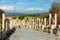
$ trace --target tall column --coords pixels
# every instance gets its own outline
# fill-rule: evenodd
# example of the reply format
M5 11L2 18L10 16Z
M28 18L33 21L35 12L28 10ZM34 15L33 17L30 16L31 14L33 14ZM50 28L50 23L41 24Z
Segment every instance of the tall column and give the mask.
M50 12L49 17L49 25L51 28L51 26L52 14Z
M33 30L34 28L34 17L33 19Z
M39 17L39 28L41 26L40 19Z
M4 27L5 15L6 14L2 13L2 31L4 31L4 28L6 27Z
M43 17L41 20L41 25L42 33L44 29L43 22Z
M57 26L57 14L55 12L55 29Z
M48 19L44 18L44 25L46 28L46 20Z
M52 25L51 27L52 18L52 14L50 12L49 17L49 27L51 28L50 32L51 30L51 34L53 34Z

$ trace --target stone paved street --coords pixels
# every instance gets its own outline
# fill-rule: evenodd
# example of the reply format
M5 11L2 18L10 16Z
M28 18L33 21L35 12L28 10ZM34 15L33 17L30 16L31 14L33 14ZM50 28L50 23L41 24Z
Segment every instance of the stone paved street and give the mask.
M38 31L33 30L24 28L20 29L18 27L13 35L11 35L10 40L60 40L59 37L49 34L44 32Z

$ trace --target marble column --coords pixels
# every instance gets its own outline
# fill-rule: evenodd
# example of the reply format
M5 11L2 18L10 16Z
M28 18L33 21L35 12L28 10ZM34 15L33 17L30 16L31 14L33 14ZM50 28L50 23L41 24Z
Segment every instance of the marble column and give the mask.
M5 27L4 26L5 17L5 13L2 13L2 30L3 32Z
M44 20L44 25L46 28L47 22L46 24L47 19L45 17Z
M43 22L44 21L42 17L41 21L41 25L42 33L44 29Z
M41 25L41 19L39 17L39 28Z
M55 12L55 29L57 26L57 14Z
M52 14L50 12L49 17L49 25L51 28L51 26Z
M51 28L50 32L51 30L51 34L53 34L52 25L51 27L52 23L51 25L52 19L52 14L50 12L49 17L49 27Z

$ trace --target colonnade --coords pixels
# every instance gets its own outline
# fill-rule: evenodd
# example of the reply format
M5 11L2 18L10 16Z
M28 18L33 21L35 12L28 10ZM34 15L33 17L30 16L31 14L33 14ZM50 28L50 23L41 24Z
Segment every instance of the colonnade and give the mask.
M52 22L52 14L50 12L49 16L49 20L46 19L48 18L42 18L41 20L42 30L43 32L44 28L50 27L51 29L50 28L51 33L51 35L53 31L51 30L57 27L57 14L55 12L54 16L54 20ZM48 27L47 25L47 21L49 21L48 23ZM54 24L51 23L54 21ZM44 20L43 21L43 19L44 19ZM43 23L45 24L42 24ZM53 25L55 26L52 26Z

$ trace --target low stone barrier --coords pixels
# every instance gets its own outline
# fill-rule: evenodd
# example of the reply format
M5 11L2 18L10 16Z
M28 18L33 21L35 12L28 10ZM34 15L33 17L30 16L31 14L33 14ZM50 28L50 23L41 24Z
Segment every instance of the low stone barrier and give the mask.
M0 40L8 40L11 35L15 32L16 28L14 27L10 30L8 30L2 33L2 35L0 32Z

